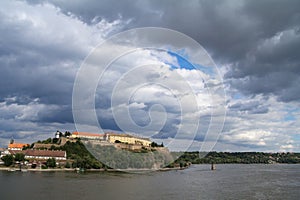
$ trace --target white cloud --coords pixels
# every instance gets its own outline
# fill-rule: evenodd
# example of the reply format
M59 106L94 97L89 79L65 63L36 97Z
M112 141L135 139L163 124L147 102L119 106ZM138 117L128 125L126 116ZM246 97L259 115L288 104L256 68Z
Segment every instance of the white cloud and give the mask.
M28 104L22 105L20 105L16 103L8 104L7 106L6 102L1 102L0 105L0 118L12 119L19 120L23 120L27 121L28 120L33 121L38 119L38 114L41 110L45 109L46 105L38 103L38 100L34 100ZM16 99L14 98L9 98L12 99Z
M267 98L261 95L256 95L258 96L243 97L236 99L231 97L228 106L225 129L221 137L220 146L227 144L231 144L231 151L235 149L243 149L246 151L252 150L263 151L298 151L300 146L292 145L296 142L294 137L300 132L295 124L298 117L294 116L296 118L290 121L284 119L287 114L287 108L294 108L298 107L298 103L288 103L280 102L273 96ZM268 108L267 112L255 112L260 108Z
M29 4L25 1L13 1L3 0L0 6L0 42L3 47L0 62L3 71L1 80L7 78L19 84L8 93L4 93L3 100L0 104L0 126L2 130L0 137L0 144L14 134L22 140L33 140L44 137L55 129L74 129L73 124L52 122L38 122L43 117L48 116L52 112L56 112L71 102L63 102L65 96L70 96L73 80L82 59L99 43L112 34L118 32L131 23L131 19L124 20L121 15L112 21L96 15L90 23L86 23L71 13L65 14L58 8L49 3L39 4ZM100 59L112 56L119 52L124 51L128 53L117 59L107 68L100 80L96 94L96 109L101 119L109 120L113 118L112 109L116 109L120 119L129 119L128 112L138 127L137 131L144 131L148 135L158 134L161 129L165 128L169 133L166 140L173 140L174 132L180 128L180 121L186 125L178 134L177 141L173 143L175 148L183 144L188 144L193 136L193 128L200 118L200 136L208 138L207 145L199 141L194 141L195 148L202 145L206 147L213 145L213 139L217 137L219 133L216 128L222 124L223 112L220 108L224 103L221 80L206 72L178 68L170 70L170 65L179 66L178 59L163 51L154 51L147 49L137 49L133 52L127 52L131 49L127 44L138 42L139 38L130 38L123 44L110 44L88 61L92 67L86 71L86 82L82 85L83 97L82 105L89 104L94 100L95 96L85 96L86 92L95 90L90 85L91 81L99 79L99 68L108 63L99 63ZM259 95L245 96L238 93L239 91L227 85L228 99L226 125L216 149L236 151L242 150L283 151L299 151L299 134L300 118L299 103L290 102L288 103L280 102L272 95ZM286 30L281 30L265 39L248 54L249 63L255 63L257 59L268 60L273 54L289 58L284 53L294 55L284 49L288 46L296 46L300 36L294 27ZM196 63L206 66L213 66L213 61L205 51L193 52L196 47L184 49L185 44L178 43L178 50ZM82 117L84 123L82 127L87 130L97 131L97 123L89 123L94 116L90 114ZM31 91L30 101L26 103L19 103L17 98L11 93L18 93L18 87L21 94ZM234 63L228 63L220 68L221 77L234 69ZM133 130L130 123L126 121L125 129ZM204 133L210 124L212 132L208 135ZM256 89L262 87L263 83L251 82L257 84ZM112 108L109 99L114 96L114 103ZM250 78L245 75L244 83L249 82ZM47 98L47 93L52 94L52 101ZM253 72L251 67L251 73L262 73L261 69ZM7 89L14 84L6 83ZM272 84L266 81L266 88ZM34 93L39 90L46 93ZM224 11L227 15L230 9ZM10 71L14 76L8 76ZM80 115L82 110L76 110ZM243 84L242 78L238 83ZM101 66L92 66L96 63ZM44 97L50 102L45 102ZM299 85L294 81L295 86ZM245 18L248 24L249 20Z
M28 4L24 1L8 1L4 0L1 5L0 12L1 17L0 24L6 30L2 30L2 41L6 44L24 48L33 55L36 54L46 54L44 56L55 54L60 59L83 59L90 50L101 41L110 33L120 29L130 22L119 19L109 22L103 19L97 23L90 25L83 22L78 18L73 15L66 15L61 12L59 8L48 3L38 4L39 5Z
M130 20L123 20L121 17L115 20L108 21L104 18L91 24L87 24L71 13L65 14L58 8L49 3L37 4L30 4L25 1L9 1L5 0L1 2L0 15L1 51L4 52L0 57L1 69L1 78L6 86L1 89L0 116L0 136L4 141L13 135L19 140L30 142L39 139L44 139L57 130L74 130L74 125L68 122L64 118L60 123L58 118L61 118L65 111L71 113L71 110L67 107L70 103L73 81L76 72L82 60L89 52L95 46L111 33L118 31L124 27L124 25L130 23ZM21 98L26 95L30 100L22 103L18 102L18 98Z
M166 137L188 138L193 140L197 133L197 126L202 115L211 115L215 117L222 114L218 108L224 104L224 99L221 93L218 92L218 87L208 87L205 83L206 80L213 81L213 77L201 71L182 69L173 69L167 64L161 61L163 56L165 62L173 62L172 65L179 65L174 58L169 58L171 55L161 51L155 51L147 49L138 49L130 52L116 60L107 67L100 78L98 88L96 94L96 104L103 108L103 102L108 101L106 109L99 109L100 118L105 120L114 118L125 132L134 132L150 136L159 133L165 124L163 132L168 132ZM112 52L114 48L126 50L126 47L114 45L106 47ZM96 59L89 63L94 63L93 69L97 69L97 59L103 55L96 56L97 52L92 57ZM217 124L214 120L211 126L222 126L222 120L218 120ZM82 91L83 93L91 89L89 81L85 81L87 90ZM97 77L94 71L90 76L86 75L85 77ZM109 113L113 111L114 115ZM87 96L82 94L79 96ZM112 99L112 104L109 103Z

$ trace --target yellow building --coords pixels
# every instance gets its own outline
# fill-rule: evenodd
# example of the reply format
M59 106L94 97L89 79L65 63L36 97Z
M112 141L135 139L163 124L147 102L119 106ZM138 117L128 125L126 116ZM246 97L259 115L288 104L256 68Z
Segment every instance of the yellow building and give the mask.
M108 142L113 143L119 142L121 143L130 144L146 146L151 146L151 142L150 139L146 138L142 138L126 134L107 133L106 133L105 134L105 138Z
M89 133L85 132L73 132L71 136L71 138L77 138L88 139L99 140L103 140L104 136L104 134Z

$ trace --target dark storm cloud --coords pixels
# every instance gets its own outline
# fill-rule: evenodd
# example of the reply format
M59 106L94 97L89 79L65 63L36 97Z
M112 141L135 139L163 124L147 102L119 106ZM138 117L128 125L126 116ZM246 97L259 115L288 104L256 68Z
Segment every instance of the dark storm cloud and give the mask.
M300 59L299 55L300 49L300 37L299 33L300 25L300 2L296 0L284 1L278 0L254 1L171 1L166 0L160 1L107 1L91 1L87 2L79 1L54 1L51 2L61 8L65 13L72 12L86 22L90 22L97 16L111 20L115 19L121 16L125 19L132 19L132 22L127 28L147 26L160 26L177 30L182 32L190 36L195 39L206 48L218 64L231 64L231 67L226 75L226 78L235 80L229 82L233 88L239 89L242 93L249 94L274 94L282 101L290 101L299 100L299 90L296 84L300 79L293 74L300 74ZM255 80L256 83L254 87L251 80ZM245 80L241 78L248 77L249 79ZM34 3L41 1L30 1ZM278 79L278 75L282 77Z
M0 12L0 78L0 137L3 139L11 138L28 140L32 141L44 134L50 134L55 129L61 129L62 125L72 127L67 123L73 123L71 107L72 90L76 69L78 66L77 62L85 56L85 48L76 48L77 43L69 43L67 38L71 39L72 34L66 33L65 29L59 29L57 25L53 24L54 18L58 18L67 25L68 19L58 15L53 7L39 7L37 11L32 7L27 6L24 2L12 2L2 1ZM71 25L66 31L72 29Z
M46 45L43 50L35 48L29 45L26 47L22 47L22 42L12 41L5 39L11 37L7 32L7 35L1 33L0 60L1 69L0 78L0 95L1 99L8 97L17 96L19 100L30 98L40 98L40 102L49 104L53 103L58 104L64 104L69 103L74 79L74 75L71 70L62 69L58 69L59 66L64 64L58 61L63 57L58 51L56 55ZM20 32L18 36L23 35ZM55 49L61 49L59 46ZM75 55L73 59L77 59ZM9 48L10 45L14 48Z
M17 96L18 103L24 103L29 99L39 98L41 103L50 104L70 104L73 83L73 79L67 74L62 75L63 71L57 71L54 69L49 69L52 67L38 67L34 65L26 67L10 64L10 66L2 66L1 70L2 72L0 76L0 84L1 86L0 91L1 101L3 98Z
M114 20L121 17L124 19L133 19L135 24L142 24L147 23L148 25L156 23L159 19L159 13L157 9L157 4L159 4L159 1L153 2L149 1L137 0L139 1L131 0L125 0L121 1L115 0L105 0L97 1L99 0L81 1L60 1L28 0L28 2L35 4L43 2L50 2L59 7L64 13L69 14L74 14L87 23L91 23L95 21L100 20L104 18L110 21ZM145 19L141 21L141 17Z
M56 123L73 123L72 108L69 106L61 106L54 109L47 109L39 112L38 115L38 120L37 122Z
M58 9L51 5L41 6L29 6L25 3L21 1L3 1L0 11L0 65L1 69L0 78L0 102L7 104L0 109L14 109L14 111L1 113L0 118L9 119L32 122L41 123L45 122L50 123L73 123L71 107L72 90L77 68L79 67L80 63L87 53L89 48L89 40L94 38L87 38L91 32L90 28L79 20L61 14ZM1 129L5 130L10 125L5 122L1 122ZM30 117L26 116L29 109L30 113ZM17 131L17 126L12 126Z
M114 0L69 1L53 0L16 1L19 6L13 13L21 13L18 17L11 15L11 10L5 8L0 11L0 41L0 101L2 108L6 113L0 113L0 137L10 138L12 134L19 138L29 137L25 135L19 135L15 132L35 130L36 131L44 130L51 131L53 124L61 124L65 126L73 121L71 109L73 84L78 67L88 52L89 47L97 44L99 40L93 39L91 35L104 31L92 29L97 23L104 19L108 22L112 22L117 19L130 22L116 31L120 31L132 28L148 26L158 26L176 30L188 35L204 46L217 64L228 67L223 81L229 85L229 90L233 89L250 97L255 97L260 94L267 99L271 95L275 95L280 102L300 101L300 55L300 1L296 0L283 1L279 0L251 1L210 1L196 0L182 1L160 0L124 0L120 1ZM230 115L235 116L239 112L246 112L250 114L264 114L269 112L269 106L254 100L249 102L227 101L234 102L229 108ZM168 121L156 138L174 137L177 130L178 121ZM105 129L119 130L115 120L106 116L98 116L101 126ZM96 109L110 108L111 103L104 94L96 98ZM202 124L196 140L202 141L209 122L210 117L200 120ZM22 15L22 6L29 8L25 6L26 2L37 7L25 12L30 17ZM28 111L32 112L30 116L25 116ZM172 111L172 107L167 107L167 111ZM4 1L3 6L10 4ZM39 2L45 5L38 7ZM35 109L39 109L37 113L33 113ZM51 19L54 15L60 17ZM12 112L8 109L17 109ZM21 107L28 105L29 108Z

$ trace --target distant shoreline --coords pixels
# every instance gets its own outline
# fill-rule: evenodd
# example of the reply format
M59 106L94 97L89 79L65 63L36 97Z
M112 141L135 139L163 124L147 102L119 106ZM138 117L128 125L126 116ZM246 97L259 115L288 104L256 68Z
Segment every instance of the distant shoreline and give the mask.
M147 172L164 171L179 170L183 170L187 168L188 167L183 168L178 167L174 168L170 168L152 169L132 169L102 169L104 168L98 169L84 169L84 172ZM32 169L33 168L25 169L24 168L21 170L24 170L28 172L80 172L80 170L73 168L54 168L42 169L38 168ZM21 171L20 168L14 167L15 168L7 167L0 167L0 171L12 171L10 172L17 171Z
M30 168L31 169L26 169L22 168L22 170L31 171L75 171L75 169L67 168L59 168L43 169L38 168L34 169ZM10 168L12 167L0 167L0 171L21 171L20 168L16 167Z
M171 168L151 169L132 169L134 168L126 169L102 169L104 168L98 169L84 169L83 172L153 172L162 171L162 172L166 171L183 170L187 169L191 166L194 165L211 165L209 164L192 164L192 165L185 167L180 168L180 167ZM24 172L81 172L81 170L80 169L70 168L54 168L42 169L38 168L32 169L33 168L25 169L21 169L26 171ZM294 164L284 163L271 163L273 164L257 163L246 164L244 163L224 163L216 165L286 165L292 165ZM0 167L0 171L10 171L12 172L17 171L21 171L20 168L16 167L10 168L12 167Z

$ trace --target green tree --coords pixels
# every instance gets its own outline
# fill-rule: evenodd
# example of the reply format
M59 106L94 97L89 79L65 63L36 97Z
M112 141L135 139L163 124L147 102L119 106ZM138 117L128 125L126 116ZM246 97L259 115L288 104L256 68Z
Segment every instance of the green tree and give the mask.
M20 162L25 160L25 155L22 153L16 153L15 156L14 160L17 161L19 161Z
M151 145L151 147L158 147L159 146L156 142L152 142Z
M152 142L151 145L151 147L164 147L163 141L160 145L155 142Z
M1 158L3 161L5 166L7 166L7 167L12 165L14 160L14 157L11 155L6 155Z
M70 136L71 136L71 133L68 131L65 132L65 137Z
M57 138L53 138L52 141L53 145L54 144L58 143L59 139Z
M52 168L56 167L56 159L54 158L49 158L46 163L46 166Z
M44 144L51 144L52 142L52 138L48 138L48 139L41 142Z
M71 166L69 162L66 162L65 167L66 168L71 168Z

